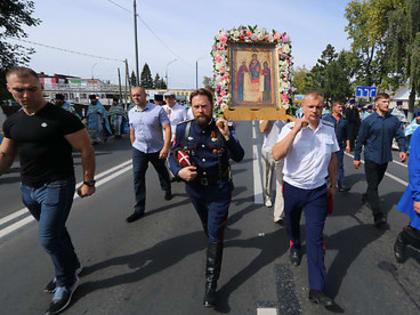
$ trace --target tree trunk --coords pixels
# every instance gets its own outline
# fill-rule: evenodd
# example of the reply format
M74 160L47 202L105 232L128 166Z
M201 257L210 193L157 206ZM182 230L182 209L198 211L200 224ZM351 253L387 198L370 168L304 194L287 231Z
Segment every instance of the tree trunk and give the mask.
M410 123L414 116L414 111L415 99L416 93L414 85L412 84L410 93L409 97L409 101L408 108L409 106L408 113L408 123L409 121Z

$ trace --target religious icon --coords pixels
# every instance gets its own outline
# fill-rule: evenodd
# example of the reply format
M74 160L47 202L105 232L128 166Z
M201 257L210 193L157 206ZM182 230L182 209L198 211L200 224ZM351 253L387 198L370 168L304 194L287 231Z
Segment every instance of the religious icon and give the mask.
M277 66L275 49L274 45L260 44L254 44L232 43L230 47L231 75L231 86L232 102L231 106L277 106L277 97L276 92L278 89L276 82Z

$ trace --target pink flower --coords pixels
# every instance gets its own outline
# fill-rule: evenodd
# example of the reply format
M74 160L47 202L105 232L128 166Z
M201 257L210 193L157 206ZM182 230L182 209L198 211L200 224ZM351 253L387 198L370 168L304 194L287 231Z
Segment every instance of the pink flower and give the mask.
M240 39L244 39L244 35L242 33L239 37Z
M247 31L246 34L247 37L251 37L252 35L253 34L249 31Z
M221 69L220 67L220 72L223 73L225 73L225 69L223 66Z
M288 43L290 40L289 36L285 33L284 32L282 37L283 43Z
M220 90L220 94L221 96L225 96L226 94L226 90Z
M217 102L220 103L221 103L223 99L220 95L218 98L217 96ZM224 91L224 90L223 89L223 91Z
M219 51L220 50L222 51L226 49L224 47L220 47Z
M223 79L227 80L228 78L228 76L226 75L222 77L224 78Z
M273 37L275 40L279 40L281 38L281 34L279 33L275 33Z
M221 60L220 56L216 56L215 60L217 63L221 62Z
M265 35L264 39L267 40L269 39L269 35Z
M281 97L282 95L282 99L284 103L288 103L289 102L288 98L286 94L282 94Z
M225 36L221 36L220 38L219 36L219 41L224 44L225 43L227 42L227 37Z
M283 54L283 50L281 49L279 49L278 52L279 55Z

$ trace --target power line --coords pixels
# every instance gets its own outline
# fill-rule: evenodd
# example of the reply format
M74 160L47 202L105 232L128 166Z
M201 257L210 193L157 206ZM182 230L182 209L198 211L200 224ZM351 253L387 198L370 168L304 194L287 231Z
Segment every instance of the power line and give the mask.
M164 46L176 57L180 60L189 65L192 66L192 65L180 56L168 45L159 37L147 23L143 20L139 14L136 14L139 19L142 23L156 38L160 43ZM112 4L120 8L121 9L130 13L134 13L132 11L120 5L112 0L105 0Z
M30 44L48 48L57 50L69 53L74 54L80 55L93 58L111 61L124 62L124 60L94 55L86 53L76 51L62 48L56 47L49 45L31 41L19 38L12 38L12 39Z

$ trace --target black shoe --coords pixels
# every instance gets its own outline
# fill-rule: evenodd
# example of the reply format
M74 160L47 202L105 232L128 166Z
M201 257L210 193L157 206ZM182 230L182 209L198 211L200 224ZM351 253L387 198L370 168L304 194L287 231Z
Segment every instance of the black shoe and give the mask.
M173 197L172 193L170 192L172 191L166 191L164 197L164 199L168 201L172 199Z
M338 190L340 192L346 192L350 191L350 187L342 186L343 187L339 187Z
M173 183L177 181L177 179L178 178L174 177L170 179L170 182Z
M312 303L321 305L327 307L334 305L334 303L332 299L325 295L326 294L322 291L314 290L311 289L309 292L309 299Z
M295 266L299 266L301 262L301 255L300 250L296 249L290 249L290 255L289 253L290 262Z
M405 260L405 253L406 245L403 238L402 234L404 232L399 233L394 244L394 255L398 263L403 263Z
M387 223L386 217L381 213L380 213L374 216L374 223L375 227L379 229L385 227L386 227Z
M56 279L54 276L54 279L53 279L48 283L44 289L44 292L49 293L54 293L56 289ZM83 268L83 266L79 265L80 266L76 269L75 274L77 276L82 272Z
M79 278L76 276L74 283L71 286L67 287L57 287L52 300L49 306L49 308L46 312L45 315L49 315L56 314L60 312L66 308L70 304L72 296L79 284Z
M127 217L126 220L129 223L133 222L143 217L145 213L135 212L134 213Z

